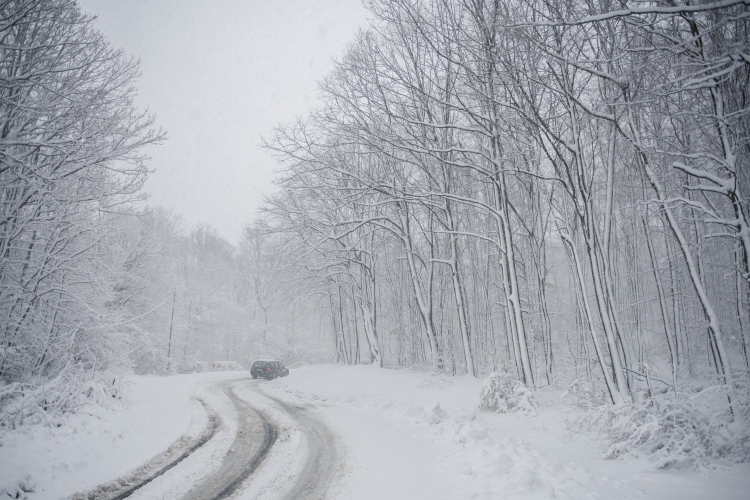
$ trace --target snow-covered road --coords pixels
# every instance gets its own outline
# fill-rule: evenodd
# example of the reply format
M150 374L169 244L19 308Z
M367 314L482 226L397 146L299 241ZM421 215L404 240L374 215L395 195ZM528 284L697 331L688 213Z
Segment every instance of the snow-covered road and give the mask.
M105 410L98 408L74 416L61 428L32 428L0 434L0 492L27 499L92 498L113 498L152 499L259 499L325 498L331 500L366 499L533 499L542 498L599 499L745 498L750 488L750 468L745 464L723 467L711 472L654 470L646 459L603 460L601 443L586 436L570 434L564 421L571 415L554 393L539 393L539 415L496 415L476 412L481 380L365 367L313 366L293 370L289 377L272 381L252 381L245 372L210 373L164 377L133 377L129 407Z
M338 448L338 439L325 422L308 407L284 403L276 398L275 402L283 409L287 416L291 417L303 432L307 448L307 456L304 467L300 470L292 489L284 495L284 500L301 499L325 499L332 482L338 478L342 470L343 466Z
M74 493L73 499L120 500L126 498L179 498L183 500L207 500L263 498L298 499L325 499L331 484L341 470L335 437L325 422L315 415L310 406L288 403L267 395L258 386L266 381L254 381L245 373L238 377L204 383L201 387L201 403L207 410L206 426L201 435L211 437L202 439L199 446L187 436L182 436L161 456L174 457L171 461L165 458L151 460L135 471L85 492ZM204 455L214 451L206 462L205 474L196 474L193 453ZM178 448L185 451L178 455L170 451ZM234 435L227 448L228 437ZM204 400L209 399L213 402L207 405ZM216 458L223 453L221 461Z
M216 500L228 497L241 487L243 482L258 468L271 450L277 439L277 428L266 414L255 409L249 404L236 396L234 390L239 384L256 384L248 379L238 381L226 381L216 384L215 388L223 392L233 403L237 416L237 429L234 440L219 469L203 480L200 484L185 495L184 500Z

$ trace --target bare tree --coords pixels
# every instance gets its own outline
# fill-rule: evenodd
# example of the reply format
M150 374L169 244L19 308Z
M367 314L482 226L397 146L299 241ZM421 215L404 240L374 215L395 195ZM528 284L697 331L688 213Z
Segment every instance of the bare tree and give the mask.
M2 392L8 397L51 380L73 384L77 372L98 372L123 363L122 339L116 329L119 317L108 308L106 274L100 256L107 251L100 242L110 226L110 214L137 197L147 172L140 151L143 146L159 141L163 135L153 129L153 120L132 106L133 83L138 73L137 63L111 48L73 1L61 0L1 1L0 53L0 224L0 379L11 386Z

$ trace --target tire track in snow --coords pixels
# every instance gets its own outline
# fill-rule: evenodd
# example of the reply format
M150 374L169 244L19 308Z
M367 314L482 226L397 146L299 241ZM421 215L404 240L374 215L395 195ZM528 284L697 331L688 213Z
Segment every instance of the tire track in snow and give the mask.
M248 379L236 379L215 384L231 400L237 411L238 425L235 438L220 467L184 496L182 500L221 500L232 496L242 485L258 468L271 451L280 431L270 417L276 412L280 412L297 424L307 443L307 457L290 490L283 496L284 500L298 499L303 500L324 499L339 470L340 455L337 451L336 444L337 439L324 422L307 408L270 396ZM203 400L199 400L209 417L209 423L199 437L184 436L171 445L169 449L138 468L132 473L99 486L91 491L74 495L70 500L123 500L170 470L211 440L219 431L221 419ZM248 383L250 390L269 401L276 409L259 410L235 395L231 388L239 383Z
M325 498L338 470L338 455L335 445L336 439L326 424L302 407L285 403L264 393L268 397L281 406L286 413L300 425L308 443L308 456L304 468L300 473L299 477L291 491L285 496L283 500L316 500Z
M235 395L231 389L231 385L244 380L221 383L223 390L236 407L238 418L238 428L236 437L219 470L207 477L200 485L185 496L183 500L219 500L229 497L257 468L263 461L268 454L276 440L278 433L277 429L263 413L254 409Z
M208 406L203 400L198 399L208 416L208 424L201 434L196 437L185 435L181 437L176 441L164 452L156 456L127 475L101 485L87 492L74 494L69 499L74 500L122 500L129 497L136 491L173 468L198 449L207 443L218 432L220 418Z
M258 498L266 498L276 500L317 500L326 498L334 482L342 473L343 456L339 449L339 439L329 428L325 420L307 404L301 405L270 395L263 390L264 382L253 382L235 387L236 395L252 407L261 411L274 422L279 434L279 438L263 464L231 498L239 500L254 500Z

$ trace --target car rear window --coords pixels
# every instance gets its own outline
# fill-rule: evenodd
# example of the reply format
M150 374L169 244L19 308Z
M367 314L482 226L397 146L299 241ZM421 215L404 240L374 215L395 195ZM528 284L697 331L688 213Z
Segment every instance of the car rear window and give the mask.
M257 361L252 365L255 367L266 367L270 365L270 363L266 361Z

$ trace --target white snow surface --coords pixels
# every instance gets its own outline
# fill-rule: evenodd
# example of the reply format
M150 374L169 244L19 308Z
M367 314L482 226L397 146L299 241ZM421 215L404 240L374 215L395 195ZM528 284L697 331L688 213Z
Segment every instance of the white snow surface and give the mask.
M68 417L64 425L58 428L41 427L22 427L17 431L0 430L0 498L17 494L30 499L58 499L91 489L100 484L122 476L166 449L183 434L198 434L206 425L208 417L196 397L217 398L213 393L203 394L207 382L247 376L245 372L223 372L160 377L154 376L132 376L126 391L127 404L108 409L92 406ZM18 491L20 485L31 492Z
M603 460L605 445L595 437L571 433L565 423L582 410L565 406L560 399L561 391L541 390L536 393L538 408L537 415L525 413L495 414L477 411L483 380L470 377L455 377L402 370L385 370L370 366L316 365L293 370L289 377L271 382L263 390L276 396L302 400L318 406L347 447L347 472L330 497L337 499L604 499L747 499L750 494L750 464L742 464L702 473L673 470L656 470L647 459Z
M655 470L647 459L603 460L604 445L593 436L571 433L564 422L581 410L563 405L557 391L537 391L538 414L521 413L493 414L477 410L483 380L362 366L317 365L293 369L288 377L258 384L268 395L312 407L339 437L344 464L341 478L332 485L329 499L550 499L746 499L750 490L750 463L700 473L676 470ZM236 432L236 411L225 395L213 389L214 382L248 377L246 372L227 372L159 377L132 376L127 407L110 409L92 408L71 417L59 428L31 427L0 433L0 491L15 492L23 485L28 499L59 499L122 476L164 450L181 435L201 432L208 419L197 397L221 414L223 424L215 438L175 467L137 492L132 498L178 498L219 466ZM304 463L307 446L300 430L280 413L275 419L282 424L280 437L265 461L235 498L281 498ZM273 408L270 402L239 385L234 394L267 412Z

